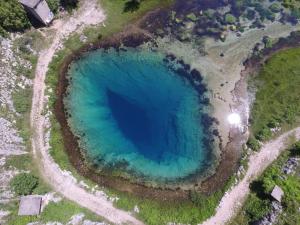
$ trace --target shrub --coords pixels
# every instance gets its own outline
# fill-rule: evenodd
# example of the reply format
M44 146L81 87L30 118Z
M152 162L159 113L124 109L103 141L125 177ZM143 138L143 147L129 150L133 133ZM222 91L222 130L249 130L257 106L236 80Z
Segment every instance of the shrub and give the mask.
M8 1L0 1L0 35L4 35L4 32L13 32L22 31L30 27L30 23L28 19L25 11L20 3L16 0L10 0Z
M293 155L295 155L300 156L300 142L296 142L292 148L292 151L291 151Z
M236 17L231 14L226 14L225 17L225 22L229 24L234 24L236 21L237 20Z
M59 8L60 2L59 0L46 0L50 9L54 14L57 13Z
M269 139L272 135L272 134L269 128L268 127L264 127L263 129L262 127L262 131L261 129L256 136L257 139L261 141L264 141Z
M31 90L27 89L21 89L20 91L13 93L13 100L15 108L18 113L24 113L29 112L31 105Z
M62 7L63 5L67 10L71 10L77 7L78 3L78 0L61 0Z
M28 195L32 193L34 189L38 186L38 178L31 174L24 173L20 173L22 174L19 174L13 178L10 184L15 193L16 193L19 195Z
M260 142L259 144L258 140L253 137L249 137L248 141L247 142L247 146L254 151L258 151L260 148Z
M267 200L263 200L257 197L255 194L251 193L248 198L245 205L245 209L246 213L252 221L257 220L261 218L269 212L271 208L270 206L270 202Z
M281 8L280 4L276 2L272 4L271 4L269 8L272 12L276 12L274 13L280 12Z

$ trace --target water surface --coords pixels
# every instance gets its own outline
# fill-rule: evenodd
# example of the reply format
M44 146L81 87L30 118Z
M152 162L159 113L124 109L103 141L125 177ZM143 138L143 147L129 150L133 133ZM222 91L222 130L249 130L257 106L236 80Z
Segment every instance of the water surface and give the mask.
M143 177L147 179L164 181L183 178L205 169L210 163L210 152L204 141L207 128L201 122L203 107L199 102L199 94L188 80L176 73L176 68L181 66L177 64L166 62L164 54L144 50L128 49L127 51L103 50L98 50L87 54L79 60L73 63L69 72L69 84L64 102L66 109L71 116L68 120L69 125L74 134L79 137L80 145L89 161L101 169L105 169L123 176Z

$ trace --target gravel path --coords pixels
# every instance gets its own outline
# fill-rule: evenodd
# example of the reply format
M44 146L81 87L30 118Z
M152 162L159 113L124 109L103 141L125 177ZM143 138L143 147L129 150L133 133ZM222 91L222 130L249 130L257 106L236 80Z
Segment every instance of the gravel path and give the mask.
M46 180L54 189L65 197L75 202L81 206L89 209L95 213L105 218L111 222L117 224L133 224L140 225L142 223L126 212L114 208L111 202L104 196L97 196L83 189L73 178L63 171L62 171L49 154L48 150L49 146L45 138L45 129L47 126L47 118L42 114L46 100L44 93L45 89L45 77L50 63L55 53L61 46L62 40L72 33L72 32L82 30L84 26L99 24L105 20L105 15L102 9L98 8L97 0L87 0L82 2L82 4L77 12L70 18L66 20L57 20L51 28L55 30L54 38L49 47L48 47L40 53L37 65L33 88L33 92L31 116L31 124L33 132L32 140L33 152L41 168L41 172Z
M292 135L294 135L298 141L300 138L300 127L295 129L287 132L283 134L277 138L263 145L260 151L251 155L249 160L248 169L243 179L235 186L225 194L221 200L220 204L216 211L216 214L201 225L222 225L227 223L234 216L237 211L242 205L250 191L249 186L252 181L256 178L280 155L282 151L286 149L287 145L288 138Z

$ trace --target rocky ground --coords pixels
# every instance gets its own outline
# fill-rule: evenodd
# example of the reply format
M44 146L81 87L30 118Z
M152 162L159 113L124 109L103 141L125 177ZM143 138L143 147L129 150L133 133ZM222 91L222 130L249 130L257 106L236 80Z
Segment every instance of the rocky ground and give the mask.
M12 40L6 39L0 39L1 46L0 51L0 203L7 203L15 198L14 195L10 189L9 183L13 176L19 172L17 169L12 167L6 169L6 161L10 156L17 155L27 154L24 144L24 142L16 128L16 120L18 116L14 107L12 95L13 91L17 91L21 86L24 87L28 81L25 77L16 72L16 67L30 67L30 63L18 57L13 51L13 44ZM1 219L10 213L9 212L1 209L0 216L0 222L4 220Z
M23 90L32 88L32 80L28 76L27 72L33 69L33 65L30 61L23 58L22 52L19 51L20 46L16 46L17 40L23 37L20 35L15 35L5 39L0 37L0 112L0 224L9 224L9 215L13 213L9 207L6 206L18 201L19 199L11 189L10 184L11 179L17 174L21 172L31 172L29 171L23 171L15 165L11 165L11 160L13 157L17 157L21 160L30 153L28 149L26 141L22 136L22 131L23 127L18 124L18 121L22 120L24 115L17 112L14 102L14 94ZM106 225L102 222L95 222L85 219L85 214L81 213L71 217L67 223L62 223L59 221L47 222L46 225L60 225L64 224L73 225ZM52 192L41 196L43 200L42 207L42 211L46 208L48 204L52 202L56 203L61 201L63 199L56 193ZM38 53L28 44L24 46L33 56ZM45 224L38 221L38 218L37 221L33 223L28 223L31 225L41 225Z

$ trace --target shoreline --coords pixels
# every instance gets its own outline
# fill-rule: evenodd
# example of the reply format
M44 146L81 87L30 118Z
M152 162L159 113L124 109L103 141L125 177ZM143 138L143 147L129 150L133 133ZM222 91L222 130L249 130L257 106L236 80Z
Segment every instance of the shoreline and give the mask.
M179 186L175 187L166 185L166 187L146 186L148 185L135 183L121 177L107 177L97 173L94 169L89 167L85 160L85 158L78 146L78 138L73 135L67 123L67 116L64 112L63 98L68 82L65 75L69 68L70 63L74 60L79 59L81 54L101 48L107 49L109 47L121 47L120 43L124 43L123 41L119 41L125 39L127 44L131 45L127 47L135 47L139 46L143 43L150 41L149 36L146 36L142 33L131 33L127 31L124 35L124 33L117 34L111 37L96 43L85 46L66 58L60 70L59 81L59 85L57 88L57 93L58 99L55 105L55 116L61 125L64 138L65 149L72 164L77 170L82 175L89 178L97 183L120 191L124 191L145 197L156 198L159 200L166 199L187 200L189 196L188 190L196 189L201 192L209 194L219 189L219 187L226 182L232 173L232 165L228 167L228 164L233 164L232 160L235 151L231 151L230 154L221 154L228 156L225 160L216 160L218 161L209 168L214 167L213 172L206 176L199 182L186 185L190 188L184 190ZM215 170L218 170L220 161L227 161L225 168L231 168L231 169L226 171L224 176L224 169L219 169L220 176L218 178L223 177L223 179L219 180L215 185L211 186L215 181L207 181L215 175ZM226 150L222 150L222 152L230 152ZM226 147L230 148L231 146Z
M67 72L69 64L74 60L79 59L82 53L98 49L98 48L119 47L123 44L130 47L136 47L145 42L151 41L153 37L150 33L140 28L138 30L135 24L128 26L125 32L118 33L104 40L101 40L95 43L86 45L66 58L60 70L59 85L57 91L59 98L56 103L55 108L55 115L62 127L65 149L72 164L77 170L82 175L89 178L99 184L110 187L119 191L124 191L145 197L156 198L160 200L162 195L165 199L171 199L188 200L188 192L176 187L176 189L157 187L149 187L145 185L133 183L126 179L119 177L110 177L102 176L89 167L85 162L85 160L78 146L78 138L74 137L74 136L68 127L66 115L64 114L62 98L67 85L67 81L64 75ZM238 153L245 137L242 136L238 130L232 129L229 134L228 141L220 151L220 158L217 164L214 174L206 177L202 182L195 184L193 188L206 194L210 194L222 188L229 178L237 169L239 165L240 154ZM146 18L142 18L137 24L141 23ZM154 13L152 10L149 15ZM235 101L233 105L237 104Z

